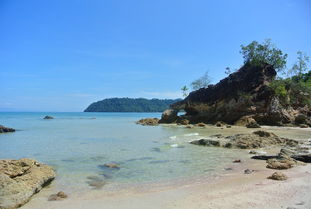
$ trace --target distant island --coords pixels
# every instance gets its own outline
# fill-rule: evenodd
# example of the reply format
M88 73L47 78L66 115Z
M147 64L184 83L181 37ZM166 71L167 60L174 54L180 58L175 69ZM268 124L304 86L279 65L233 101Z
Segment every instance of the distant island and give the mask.
M166 109L172 104L176 102L181 101L181 99L156 99L134 98L109 98L99 101L95 102L88 106L84 111L85 112L162 112Z

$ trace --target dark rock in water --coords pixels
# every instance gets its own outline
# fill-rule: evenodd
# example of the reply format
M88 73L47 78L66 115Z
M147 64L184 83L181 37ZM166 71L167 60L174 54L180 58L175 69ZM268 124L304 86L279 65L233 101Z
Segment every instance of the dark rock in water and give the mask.
M54 117L50 116L46 116L42 119L54 119Z
M244 170L244 174L250 174L254 172L254 170L249 169L245 169L247 170Z
M107 163L103 165L98 165L101 167L105 167L113 169L120 169L120 166L118 164L114 163Z
M216 140L206 139L199 139L201 140L196 140L189 142L192 144L198 145L209 146L220 146L220 142Z
M151 148L151 151L156 152L161 152L161 149L157 147L153 147L155 148Z
M106 183L103 179L97 176L89 176L86 178L90 180L86 182L89 183L87 184L95 189L101 189Z
M249 128L261 128L259 124L256 122L251 122L247 124L246 127Z
M15 132L15 129L7 127L0 125L0 133L14 132Z
M262 160L266 160L274 158L277 158L279 156L274 156L260 155L255 155L257 156L252 156L251 159Z
M225 168L223 169L227 171L234 170L232 168L228 167L229 168Z
M270 176L267 178L269 179L281 181L287 180L288 177L284 174L280 172L275 172Z
M236 72L223 79L215 85L210 85L206 88L202 88L192 92L183 100L170 105L170 108L163 113L160 122L169 123L174 123L180 117L186 117L192 125L201 122L214 124L218 121L222 121L228 124L234 124L244 117L252 117L259 125L273 125L300 124L304 121L306 116L310 116L311 112L310 108L301 103L294 106L282 105L278 96L271 87L270 84L274 79L277 73L272 65L266 64L262 66L257 66L247 63ZM185 116L178 116L178 112L185 110Z
M155 118L146 118L142 119L136 122L136 124L146 125L150 126L154 126L158 125L159 119Z
M239 159L237 159L232 162L234 163L241 163L241 160Z
M231 128L231 125L226 125L226 128Z
M66 199L68 196L68 195L61 191L55 194L50 195L48 199L48 201L54 201Z
M33 195L41 190L45 186L49 184L55 177L55 172L50 166L42 164L34 160L25 158L18 160L0 160L0 209L10 209L19 207L28 202Z
M215 123L216 128L217 127L221 127L227 124L223 123L225 122L219 121Z
M311 154L302 154L298 155L292 155L291 158L293 158L293 159L307 163L311 163Z

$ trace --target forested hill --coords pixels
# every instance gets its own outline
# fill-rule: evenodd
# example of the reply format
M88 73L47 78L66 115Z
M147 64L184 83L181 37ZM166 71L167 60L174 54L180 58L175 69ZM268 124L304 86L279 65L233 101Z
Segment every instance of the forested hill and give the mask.
M110 99L105 99L101 101L95 102L88 106L84 111L85 112L162 112L169 107L169 105L176 102L182 100L180 99L159 99L129 98L108 98Z

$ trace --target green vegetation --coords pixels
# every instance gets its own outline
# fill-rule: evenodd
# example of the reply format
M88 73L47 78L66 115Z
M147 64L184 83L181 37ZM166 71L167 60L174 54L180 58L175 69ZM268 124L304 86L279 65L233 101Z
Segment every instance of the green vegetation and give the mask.
M174 99L176 100L168 99L149 99L139 98L135 99L131 98L111 98L107 99L104 99L104 100L92 103L84 112L162 112L169 107L169 105L176 102L182 100L180 99Z
M209 75L208 72L204 72L206 73L201 77L192 82L191 85L193 90L197 90L201 88L205 88L208 87L209 83L210 85L211 80Z
M276 95L277 96L278 96L282 105L287 106L299 107L307 105L311 108L311 71L308 72L308 73L296 75L292 77L286 78L279 78L273 81L270 85L270 86L274 91Z
M181 88L181 90L184 98L185 97L188 95L188 90L189 90L187 86L186 85Z
M263 43L259 43L256 41L251 42L248 46L241 45L241 50L240 52L243 56L245 65L247 63L248 63L252 65L261 66L265 64L269 64L273 66L277 71L279 71L283 70L286 66L286 62L287 54L283 54L283 52L272 44L270 39L266 39Z

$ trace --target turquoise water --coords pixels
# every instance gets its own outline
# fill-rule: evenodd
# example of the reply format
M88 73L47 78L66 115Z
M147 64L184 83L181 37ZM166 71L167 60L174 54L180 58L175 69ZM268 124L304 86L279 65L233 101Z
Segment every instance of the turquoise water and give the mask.
M101 179L110 185L116 185L132 183L146 183L181 178L187 178L197 175L217 173L241 153L229 149L209 148L191 145L187 142L202 137L201 129L189 129L171 126L143 126L134 124L138 119L146 117L160 117L160 113L0 113L0 124L17 129L15 133L0 134L0 158L33 158L53 166L57 172L57 178L54 184L60 187L74 190L92 188L88 183L88 177L92 176ZM99 165L113 162L119 164L121 169L108 169ZM56 119L48 120L41 119L46 115L52 115ZM211 131L211 135L217 133Z

